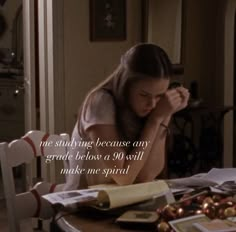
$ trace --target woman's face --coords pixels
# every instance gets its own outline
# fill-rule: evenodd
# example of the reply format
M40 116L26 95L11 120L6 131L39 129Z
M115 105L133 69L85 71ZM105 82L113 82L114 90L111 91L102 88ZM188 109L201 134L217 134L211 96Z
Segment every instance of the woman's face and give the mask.
M129 103L131 108L135 113L138 117L146 117L153 110L163 94L167 91L169 84L169 80L167 79L161 78L159 79L150 77L144 80L140 80L135 83L132 84L130 88L129 97Z

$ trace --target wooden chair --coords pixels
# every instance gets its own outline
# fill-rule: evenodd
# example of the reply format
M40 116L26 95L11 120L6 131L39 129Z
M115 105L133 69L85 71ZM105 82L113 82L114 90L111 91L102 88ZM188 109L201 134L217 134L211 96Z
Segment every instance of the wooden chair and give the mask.
M26 135L19 139L8 143L0 143L0 158L2 170L2 176L6 202L9 227L10 232L20 232L20 220L32 217L47 219L53 216L54 210L48 202L41 197L41 195L52 192L62 190L64 184L58 185L43 182L37 183L34 187L23 193L17 194L15 188L15 183L13 172L13 168L23 164L31 163L35 158L41 156L43 159L49 155L65 155L67 151L67 147L50 145L49 144L55 144L56 141L69 141L69 137L68 134L54 135L48 135L41 131L29 131ZM42 146L41 142L48 142L47 146Z

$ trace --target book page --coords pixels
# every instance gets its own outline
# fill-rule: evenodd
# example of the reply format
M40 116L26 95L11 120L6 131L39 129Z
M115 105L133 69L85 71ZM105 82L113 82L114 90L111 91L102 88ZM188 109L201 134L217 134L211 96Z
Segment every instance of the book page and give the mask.
M98 196L98 203L99 207L106 209L109 209L128 205L140 202L169 193L170 191L168 186L166 182L161 180L157 180L159 181L156 181L145 183L122 186L111 188L99 191Z
M58 192L52 193L41 196L52 204L59 204L65 207L73 205L86 204L84 203L91 204L97 200L97 198L99 190L93 189L86 189L82 190L77 190Z

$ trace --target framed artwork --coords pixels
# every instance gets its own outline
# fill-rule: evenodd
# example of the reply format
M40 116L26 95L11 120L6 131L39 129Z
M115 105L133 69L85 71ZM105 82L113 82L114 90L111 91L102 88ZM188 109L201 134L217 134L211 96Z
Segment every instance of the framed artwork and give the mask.
M126 39L126 0L90 0L90 41L120 41Z

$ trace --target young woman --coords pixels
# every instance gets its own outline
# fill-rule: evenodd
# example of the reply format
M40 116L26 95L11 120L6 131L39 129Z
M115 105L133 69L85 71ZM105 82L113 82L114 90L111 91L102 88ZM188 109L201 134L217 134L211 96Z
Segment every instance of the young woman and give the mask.
M153 180L163 169L165 161L165 144L168 125L172 115L176 112L186 107L189 97L189 91L183 87L178 87L174 89L168 89L172 72L172 65L165 51L155 44L143 43L135 46L128 50L121 58L120 64L112 74L103 82L92 90L87 96L80 110L77 123L74 129L72 137L79 144L72 149L73 159L69 160L71 169L80 169L82 174L70 174L67 179L66 189L73 189L85 187L91 185L110 183L116 183L119 185L124 185L141 182L145 182ZM144 146L138 146L139 142ZM135 159L133 155L137 155Z

